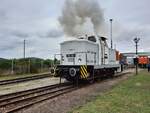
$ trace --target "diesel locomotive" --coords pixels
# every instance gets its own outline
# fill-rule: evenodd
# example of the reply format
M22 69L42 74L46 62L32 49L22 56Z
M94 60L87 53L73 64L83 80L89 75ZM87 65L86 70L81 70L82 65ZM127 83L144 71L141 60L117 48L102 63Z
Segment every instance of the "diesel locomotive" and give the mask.
M86 81L84 80L92 81L96 78L98 78L106 76L113 76L116 72L120 72L121 71L119 61L119 54L115 49L109 48L107 42L107 38L93 35L91 36L86 36L88 35L77 38L65 41L60 44L60 57L61 55L60 64L58 65L54 65L54 67L51 71L51 75L52 74L55 76L63 77L69 81L74 81L76 80L83 81L81 80Z

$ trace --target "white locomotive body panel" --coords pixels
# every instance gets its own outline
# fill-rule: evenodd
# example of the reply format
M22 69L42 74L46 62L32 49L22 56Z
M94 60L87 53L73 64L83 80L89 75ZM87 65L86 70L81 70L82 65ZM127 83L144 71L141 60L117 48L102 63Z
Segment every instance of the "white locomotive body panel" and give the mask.
M102 66L108 65L106 66L110 65L119 66L115 64L119 64L116 60L116 50L114 49L109 48L106 41L106 38L102 37L95 37L96 41L95 42L91 41L86 38L70 40L71 41L64 41L64 42L60 44L61 48L61 65L93 65L98 66L104 65Z
M98 65L99 59L99 51L98 44L84 39L78 39L76 40L66 41L62 43L61 44L61 53L62 59L61 63L63 63L60 65Z
M116 50L109 48L109 64L112 64L110 65L115 64L117 63L116 58Z

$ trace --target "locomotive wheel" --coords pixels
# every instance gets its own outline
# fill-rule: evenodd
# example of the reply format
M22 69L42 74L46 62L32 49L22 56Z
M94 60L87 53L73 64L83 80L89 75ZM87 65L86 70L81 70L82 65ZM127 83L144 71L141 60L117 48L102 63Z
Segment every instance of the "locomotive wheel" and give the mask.
M72 82L73 80L71 77L67 76L65 76L65 79L68 81Z
M95 81L93 78L88 81L90 84L93 84Z

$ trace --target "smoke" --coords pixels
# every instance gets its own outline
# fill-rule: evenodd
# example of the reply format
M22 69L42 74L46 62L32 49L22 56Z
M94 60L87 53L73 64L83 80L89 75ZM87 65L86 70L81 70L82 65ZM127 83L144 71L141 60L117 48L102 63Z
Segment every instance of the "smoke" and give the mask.
M59 21L61 25L62 26L65 33L66 34L70 36L74 36L86 34L103 34L104 30L104 18L103 11L99 5L99 4L97 0L66 0L65 3L64 7L62 11L62 15L59 17Z

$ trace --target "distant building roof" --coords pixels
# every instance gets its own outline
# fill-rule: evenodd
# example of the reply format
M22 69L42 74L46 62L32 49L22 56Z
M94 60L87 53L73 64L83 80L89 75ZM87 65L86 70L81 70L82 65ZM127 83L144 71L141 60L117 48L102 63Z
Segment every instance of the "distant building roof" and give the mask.
M135 57L136 53L132 52L128 52L130 53L122 53L124 56L129 57ZM150 56L150 52L138 52L138 56Z

